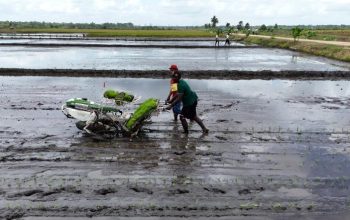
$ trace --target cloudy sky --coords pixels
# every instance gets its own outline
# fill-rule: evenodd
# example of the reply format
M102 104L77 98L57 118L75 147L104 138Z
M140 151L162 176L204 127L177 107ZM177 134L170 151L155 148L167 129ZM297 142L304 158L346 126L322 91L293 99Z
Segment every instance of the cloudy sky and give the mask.
M276 23L288 25L307 24L345 24L350 25L350 0L0 0L0 20L21 21L73 22L91 23L118 22L122 23L131 22L137 25L202 25L209 22L211 17L215 14L219 19L219 24L224 25L228 22L234 24L241 20L248 22L252 25L259 25L263 24L272 25Z

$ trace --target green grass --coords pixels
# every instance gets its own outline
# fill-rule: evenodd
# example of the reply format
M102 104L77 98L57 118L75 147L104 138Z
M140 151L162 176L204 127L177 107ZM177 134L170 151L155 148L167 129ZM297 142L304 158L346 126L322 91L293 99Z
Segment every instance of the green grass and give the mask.
M181 38L192 37L214 37L215 35L204 29L187 29L165 30L148 30L134 29L126 30L94 29L57 29L54 28L50 29L16 29L16 33L86 33L90 37L162 37L166 38L175 37ZM0 29L0 33L12 33L14 30L4 29Z
M300 38L305 39L319 40L334 41L341 41L350 42L350 29L345 29L341 30L305 30L302 32L302 36L300 36ZM260 32L257 34L261 35L270 36L289 37L292 38L291 30L285 29L278 29L271 32ZM316 36L308 37L304 35L309 31L314 32Z

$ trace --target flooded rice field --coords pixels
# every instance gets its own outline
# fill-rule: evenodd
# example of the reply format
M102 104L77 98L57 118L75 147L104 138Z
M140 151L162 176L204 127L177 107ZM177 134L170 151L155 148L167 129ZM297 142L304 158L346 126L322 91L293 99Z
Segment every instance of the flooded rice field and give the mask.
M63 44L67 45L74 44L81 44L86 46L98 44L96 45L122 45L131 46L136 45L140 46L142 45L146 47L154 45L173 46L210 46L215 47L215 40L161 40L163 41L150 40L144 39L146 40L117 39L113 40L109 39L104 40L98 39L68 39L64 40L60 39L0 39L0 44L26 44L30 45L33 44L38 45L42 44L47 45L58 45ZM232 41L231 46L239 46L243 47L246 45ZM220 46L224 46L224 41L222 41Z
M208 219L245 219L268 220L304 218L309 219L350 219L350 120L350 87L348 81L338 79L349 76L350 64L279 49L250 48L238 43L234 43L235 48L198 48L212 46L213 42L207 39L195 40L136 40L124 39L86 40L78 39L0 39L0 116L0 218L13 219L65 220L74 217L110 220L116 216L128 219L176 218L180 217ZM108 88L127 91L148 98L166 99L169 88L169 80L156 78L167 78L167 67L173 63L178 64L191 86L199 96L198 113L210 131L208 135L203 135L197 123L190 123L190 135L183 134L181 123L172 121L171 112L163 112L153 117L136 138L117 138L112 140L98 141L76 129L74 120L66 118L61 111L61 105L69 98L82 97L103 103L102 94ZM222 79L269 79L265 74L271 74L275 80L217 80ZM9 77L15 75L49 75L62 77L25 76ZM132 112L137 106L128 106L124 110ZM17 43L29 44L25 46L3 45ZM178 48L183 45L197 48ZM129 76L134 78L106 78ZM63 35L59 38L73 37Z
M0 68L46 69L69 69L124 70L166 70L170 63L177 63L181 70L241 70L250 71L271 70L275 71L288 70L319 71L350 71L350 64L303 54L296 52L278 49L254 48L199 48L195 49L177 48L130 48L124 47L120 48L76 47L42 47L20 46L0 46Z
M167 96L169 81L161 79L34 77L8 77L0 76L0 116L0 217L32 219L59 219L54 217L80 217L98 219L114 219L110 216L130 217L137 220L146 217L191 217L233 219L348 219L350 207L350 120L350 87L348 81L239 80L188 80L189 84L199 95L198 113L210 130L209 135L202 135L197 124L190 124L190 135L183 135L180 123L173 122L171 113L164 112L154 117L138 136L131 141L125 137L106 141L97 141L79 131L72 120L62 114L60 107L68 98L85 97L99 102L105 89L110 88L129 91L147 98L152 97L162 100Z

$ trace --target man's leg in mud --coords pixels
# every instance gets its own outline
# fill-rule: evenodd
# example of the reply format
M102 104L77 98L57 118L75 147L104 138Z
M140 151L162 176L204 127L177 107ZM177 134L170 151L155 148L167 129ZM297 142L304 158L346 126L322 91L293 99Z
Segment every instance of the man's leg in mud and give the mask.
M177 121L178 119L178 114L176 113L174 113L174 121Z
M178 116L181 112L181 103L180 102L176 104L173 108L174 117L174 121L176 122L178 118Z
M205 126L203 123L203 122L197 115L192 119L195 121L199 124L202 129L203 134L204 133L208 133L209 131Z
M184 131L184 133L188 134L188 125L186 120L184 116L182 115L180 115L180 120L182 124Z

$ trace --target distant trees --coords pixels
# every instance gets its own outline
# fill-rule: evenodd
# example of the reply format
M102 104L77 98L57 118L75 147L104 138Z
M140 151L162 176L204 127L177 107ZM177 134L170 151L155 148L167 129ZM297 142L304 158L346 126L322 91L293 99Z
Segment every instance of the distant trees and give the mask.
M209 23L210 24L206 24L205 23L204 28L207 29L211 28L211 24Z
M105 23L101 24L89 23L68 23L46 22L37 22L33 21L29 22L18 22L4 21L0 21L0 28L53 28L74 29L122 29L120 28L127 29L133 29L134 27L133 23Z
M224 25L226 26L219 26L217 25L219 22L218 18L214 15L210 20L210 23L204 24L205 29L209 29L219 35L223 33L224 32L228 34L235 33L238 31L240 31L247 35L248 36L252 33L251 26L248 22L244 25L243 21L239 21L237 25L230 25L232 24L228 22Z
M263 32L266 31L267 31L267 26L264 24L260 26L259 31Z

